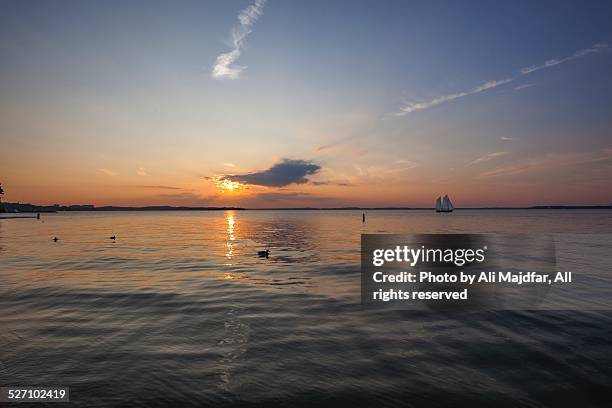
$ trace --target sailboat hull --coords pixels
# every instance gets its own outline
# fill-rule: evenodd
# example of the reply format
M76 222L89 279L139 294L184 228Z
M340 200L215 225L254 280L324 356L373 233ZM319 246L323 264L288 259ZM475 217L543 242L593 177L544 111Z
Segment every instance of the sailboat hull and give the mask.
M440 209L435 211L438 213L449 213L454 211L452 209L448 210L446 210Z

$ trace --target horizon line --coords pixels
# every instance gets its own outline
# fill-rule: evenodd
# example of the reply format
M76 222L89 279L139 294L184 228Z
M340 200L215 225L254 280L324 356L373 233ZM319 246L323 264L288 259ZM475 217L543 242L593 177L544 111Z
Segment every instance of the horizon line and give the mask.
M227 211L232 210L241 211L256 210L254 211L269 210L291 210L298 211L303 210L359 210L363 211L372 210L434 210L436 207L402 206L373 206L369 207L353 206L319 207L250 207L228 206L204 206L176 205L146 205L142 206L104 205L98 206L90 204L77 204L61 205L57 204L49 205L41 205L26 203L0 202L0 205L5 205L19 207L30 207L15 211L4 213L69 212L85 212L140 211ZM493 210L497 209L501 210L542 209L612 209L612 202L608 204L579 204L575 205L565 204L544 204L524 206L481 206L455 207L455 210Z

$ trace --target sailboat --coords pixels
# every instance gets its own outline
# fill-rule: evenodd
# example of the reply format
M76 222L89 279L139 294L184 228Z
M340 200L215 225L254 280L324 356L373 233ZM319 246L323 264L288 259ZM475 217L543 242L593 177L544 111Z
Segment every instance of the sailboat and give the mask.
M436 199L435 206L435 211L438 212L452 212L454 208L454 207L448 195L445 195L443 198L439 197Z

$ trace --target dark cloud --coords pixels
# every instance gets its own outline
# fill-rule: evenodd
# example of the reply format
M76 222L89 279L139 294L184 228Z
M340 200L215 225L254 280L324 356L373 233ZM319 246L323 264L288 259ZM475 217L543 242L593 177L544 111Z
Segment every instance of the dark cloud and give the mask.
M249 173L240 175L227 175L224 177L230 180L248 184L272 187L281 187L293 184L303 184L309 181L306 176L315 174L322 168L318 165L304 160L295 160L285 159L280 162L265 170L258 172Z
M343 186L350 186L352 185L348 182L342 181L316 181L312 182L312 184L317 186L324 185Z

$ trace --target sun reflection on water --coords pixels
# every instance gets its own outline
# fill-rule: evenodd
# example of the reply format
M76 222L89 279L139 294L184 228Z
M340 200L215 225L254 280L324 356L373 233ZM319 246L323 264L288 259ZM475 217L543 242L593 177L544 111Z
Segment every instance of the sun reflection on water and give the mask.
M229 260L233 259L234 253L234 243L235 237L234 233L236 220L235 222L234 212L230 211L226 213L227 230L228 237L226 243L226 250L225 257ZM231 267L232 263L229 262L225 264Z

